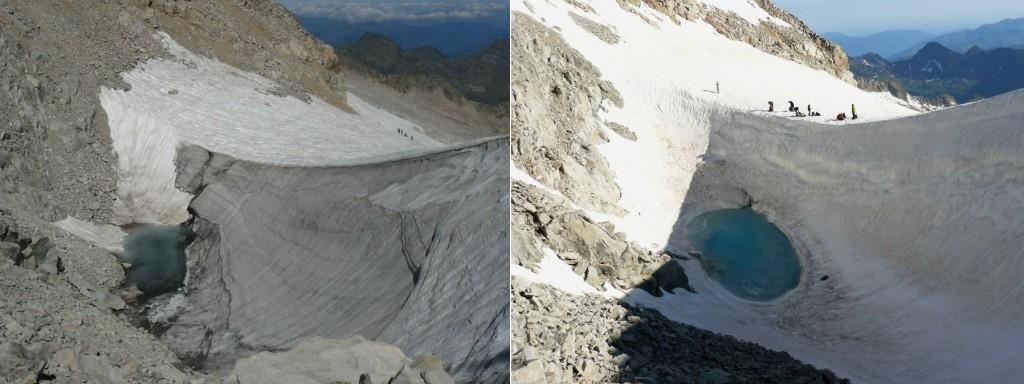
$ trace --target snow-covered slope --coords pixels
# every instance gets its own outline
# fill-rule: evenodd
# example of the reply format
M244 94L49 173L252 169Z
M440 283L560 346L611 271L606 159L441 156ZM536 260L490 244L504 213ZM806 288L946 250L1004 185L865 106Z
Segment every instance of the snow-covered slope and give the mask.
M627 126L637 136L634 142L607 129L608 143L597 147L609 163L622 194L617 204L629 212L622 217L590 211L595 221L610 220L633 241L683 254L690 250L683 233L687 220L700 212L752 203L774 221L799 245L805 270L801 286L779 301L755 304L736 299L706 276L697 261L685 264L695 295L680 290L657 299L638 289L628 293L624 301L656 308L669 317L787 351L805 361L861 382L992 382L1020 375L1024 286L1020 285L1024 208L1024 144L1017 129L1024 118L1024 92L920 116L891 95L865 92L826 73L764 53L742 42L727 39L701 20L675 22L645 5L622 7L614 0L593 0L578 8L568 2L513 1L513 9L555 30L588 60L621 95L623 108L605 102L598 119ZM808 103L824 117L798 119L765 111L770 99L779 111L792 99L803 111ZM619 40L601 39L572 19L570 12L607 27ZM750 2L707 2L746 16L758 15ZM849 112L855 103L860 120L835 122L836 113Z
M621 109L607 103L602 119L629 127L637 132L637 142L626 140L608 131L611 142L600 147L615 173L622 192L621 206L631 213L615 221L618 227L645 245L664 246L677 213L664 207L679 207L688 187L688 181L706 148L709 112L713 110L733 110L767 114L769 100L775 101L775 110L783 110L790 99L803 110L807 104L824 115L810 120L827 122L840 112L850 112L851 103L856 105L862 122L915 114L890 94L865 92L824 72L767 54L744 43L727 39L702 21L675 23L644 4L634 9L648 20L661 20L654 25L621 7L613 0L596 0L588 3L594 13L581 11L565 2L544 2L520 0L512 3L513 10L532 17L557 30L571 46L582 53L621 94L625 104ZM608 44L575 23L570 16L570 11L610 27L621 39L617 44ZM717 81L722 93L715 93Z
M417 149L436 148L442 146L414 124L349 94L348 101L353 111L345 111L313 96L307 102L292 96L276 96L276 83L255 74L247 73L217 61L191 53L162 32L157 37L173 57L169 59L152 59L122 76L132 89L125 91L106 88L101 91L101 102L107 114L121 178L118 187L117 216L122 223L141 222L176 224L187 219L186 208L191 196L174 188L174 157L177 146L188 144L201 145L209 150L254 162L287 165L339 165L362 158ZM399 129L411 135L412 139L399 133Z

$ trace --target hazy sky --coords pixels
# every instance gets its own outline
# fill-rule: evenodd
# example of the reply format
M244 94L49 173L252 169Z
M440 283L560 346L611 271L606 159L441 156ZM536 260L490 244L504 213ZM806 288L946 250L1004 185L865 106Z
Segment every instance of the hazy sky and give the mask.
M296 14L326 16L352 21L419 21L492 18L500 14L508 15L509 5L508 0L277 0Z
M1024 0L846 0L774 0L776 4L786 9L800 18L817 32L840 32L853 35L864 35L887 30L902 29L915 29L933 33L942 33L960 29L971 28L1009 18L1017 18L1024 17Z

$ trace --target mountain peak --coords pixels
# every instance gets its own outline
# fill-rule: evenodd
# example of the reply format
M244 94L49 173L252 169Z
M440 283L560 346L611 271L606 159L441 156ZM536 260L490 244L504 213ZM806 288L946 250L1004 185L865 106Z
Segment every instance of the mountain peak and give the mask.
M398 47L399 45L392 39L386 35L380 33L374 32L365 32L359 37L358 42L360 44L368 44L390 46Z
M923 56L926 57L944 56L955 52L952 50L937 42L929 42L917 52L914 56L915 58Z

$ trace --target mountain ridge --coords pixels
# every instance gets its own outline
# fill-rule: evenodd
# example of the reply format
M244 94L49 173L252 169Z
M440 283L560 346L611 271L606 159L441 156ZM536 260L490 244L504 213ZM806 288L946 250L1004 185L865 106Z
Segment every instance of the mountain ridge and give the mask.
M962 30L931 37L911 46L896 54L886 57L891 59L900 60L911 57L929 42L937 42L954 51L965 52L972 46L977 46L984 49L1007 48L1024 48L1024 17L1018 18L1007 18L1000 21L980 26L975 28Z
M951 94L960 104L980 98L989 97L1024 87L1024 49L1002 48L987 50L976 45L971 47L965 52L956 51L936 42L928 42L909 59L891 61L872 53L853 58L851 62L851 70L860 77L881 81L897 81L912 94L929 97Z
M863 36L854 36L836 32L828 32L823 34L823 36L840 45L843 49L850 57L859 56L872 52L885 56L899 53L906 49L906 47L934 36L926 32L917 30L890 30Z
M390 36L373 32L366 32L355 42L336 47L336 51L344 60L363 67L381 76L413 79L420 78L428 82L438 82L449 85L468 100L490 105L508 103L508 71L503 70L509 63L509 39L505 37L491 41L480 51L460 57L450 57L435 47L404 48Z
M357 41L364 33L373 32L388 36L399 45L407 50L427 46L433 47L449 56L458 57L478 51L496 39L508 36L508 28L484 22L460 21L449 21L433 23L415 23L395 21L385 22L350 22L325 16L297 15L297 20L311 33L330 45L335 46L347 45Z

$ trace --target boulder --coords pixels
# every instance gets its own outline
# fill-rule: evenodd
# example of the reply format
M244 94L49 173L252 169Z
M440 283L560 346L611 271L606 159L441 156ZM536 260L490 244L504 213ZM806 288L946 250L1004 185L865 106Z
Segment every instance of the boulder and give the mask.
M91 300L97 307L115 310L120 310L126 307L125 301L120 297L111 293L106 290L99 287L74 273L69 279L70 283L80 290L80 292Z
M75 347L59 351L52 356L47 363L47 372L51 372L62 377L70 377L69 382L75 382L109 384L124 384L128 383L118 371L109 361L102 357L83 354L81 347Z
M30 245L26 256L31 256L34 261L35 268L41 271L51 274L57 274L64 271L61 259L58 252L54 248L53 242L48 238L44 237L35 241Z
M0 241L0 260L9 260L13 263L18 261L21 256L21 248L17 243L4 241Z
M0 344L0 377L18 378L14 382L25 382L25 378L29 378L31 382L35 382L36 375L43 367L47 358L46 356L49 352L47 345L38 343L29 345L24 345L19 343L7 341Z
M444 369L444 365L442 359L436 355L428 355L418 359L413 363L412 367L419 371L423 379L426 384L454 384L453 378L446 373Z
M521 368L513 370L512 375L512 382L526 384L536 384L547 383L544 364L542 360L536 360L529 363L525 366Z
M451 379L443 370L441 360L435 356L414 361L405 356L401 350L393 345L367 340L360 336L342 340L314 337L306 339L290 350L282 352L262 352L238 361L231 375L230 382L241 384L285 383L304 384L360 383L427 384L452 383Z

